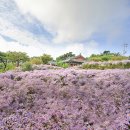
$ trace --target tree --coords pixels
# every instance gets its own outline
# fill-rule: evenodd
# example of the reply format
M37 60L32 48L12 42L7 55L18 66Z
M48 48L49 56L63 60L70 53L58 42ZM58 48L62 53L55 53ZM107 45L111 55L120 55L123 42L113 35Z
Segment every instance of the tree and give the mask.
M4 67L2 68L5 70L7 66L7 60L6 53L2 52L0 52L0 63L2 63Z
M7 59L12 62L17 64L15 65L18 67L20 63L21 62L25 62L29 60L29 58L27 54L23 52L7 52Z
M42 64L42 62L41 57L34 57L30 58L31 65L32 64L36 64L37 65Z
M70 57L74 57L76 55L71 52L68 53L64 54L56 58L57 61L60 61L65 60Z
M54 59L50 56L52 55L44 54L41 56L42 63L44 64L48 64L49 60L50 61Z
M104 50L103 55L107 55L110 54L110 51L105 51Z

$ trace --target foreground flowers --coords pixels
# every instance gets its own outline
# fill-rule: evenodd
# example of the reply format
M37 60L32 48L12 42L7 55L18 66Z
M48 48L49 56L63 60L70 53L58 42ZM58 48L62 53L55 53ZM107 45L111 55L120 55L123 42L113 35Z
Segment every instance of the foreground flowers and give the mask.
M67 69L51 70L35 70L31 72L9 72L0 75L0 130L94 130L122 130L120 129L127 130L128 128L128 93L130 90L130 70L106 70L102 71L96 70L83 70Z

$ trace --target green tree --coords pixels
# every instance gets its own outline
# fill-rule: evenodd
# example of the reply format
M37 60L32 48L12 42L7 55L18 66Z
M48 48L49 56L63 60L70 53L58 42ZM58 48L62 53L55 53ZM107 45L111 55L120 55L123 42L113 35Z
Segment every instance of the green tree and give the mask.
M0 63L4 64L3 65L2 69L3 68L5 70L7 66L7 58L6 53L2 52L0 52Z
M105 51L104 50L103 55L107 55L110 54L110 51Z
M48 64L49 60L50 61L54 59L50 56L52 55L44 54L41 56L42 63L44 64Z
M32 65L30 62L24 62L26 63L22 64L22 71L29 71L33 70Z
M70 57L74 57L76 55L71 52L67 52L69 53L66 53L56 58L57 61L60 61L65 60Z
M32 57L30 60L31 64L36 64L37 65L42 64L42 60L41 57Z
M57 64L57 66L64 68L68 68L69 66L69 64L65 63L61 62L63 61L59 61L55 64Z
M10 62L15 63L18 68L19 65L21 61L22 63L28 61L29 59L28 55L26 53L22 52L14 52L16 51L12 52L8 51L10 52L7 52L7 58L9 61Z

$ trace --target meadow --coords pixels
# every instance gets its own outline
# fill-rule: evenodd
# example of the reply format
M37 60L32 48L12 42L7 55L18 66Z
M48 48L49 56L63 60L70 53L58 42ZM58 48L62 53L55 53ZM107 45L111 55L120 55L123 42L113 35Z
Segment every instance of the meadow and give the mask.
M38 68L35 65L35 69L31 71L26 71L24 72L20 70L10 71L0 74L0 130L64 130L129 130L129 112L128 107L129 103L130 81L130 69L98 70L87 70L70 68L66 69L55 67L42 66Z

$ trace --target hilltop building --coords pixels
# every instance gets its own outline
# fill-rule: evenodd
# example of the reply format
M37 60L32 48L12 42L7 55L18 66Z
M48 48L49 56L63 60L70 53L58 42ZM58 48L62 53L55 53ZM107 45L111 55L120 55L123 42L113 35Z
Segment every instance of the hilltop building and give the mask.
M86 60L85 57L84 58L81 54L77 55L79 56L71 57L63 61L65 63L67 63L71 66L75 66L83 64Z

